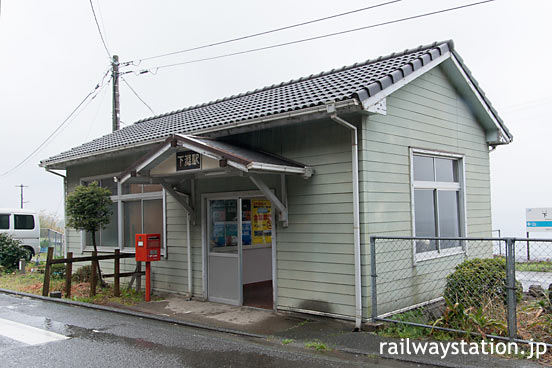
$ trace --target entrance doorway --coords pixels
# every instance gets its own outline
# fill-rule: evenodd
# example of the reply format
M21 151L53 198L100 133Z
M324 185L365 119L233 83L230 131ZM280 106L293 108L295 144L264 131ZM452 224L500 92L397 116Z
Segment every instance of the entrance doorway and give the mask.
M206 224L207 270L207 300L235 305L245 305L269 309L273 309L273 250L274 232L273 225L274 215L271 202L255 193L248 194L230 194L210 195L206 198L207 214Z

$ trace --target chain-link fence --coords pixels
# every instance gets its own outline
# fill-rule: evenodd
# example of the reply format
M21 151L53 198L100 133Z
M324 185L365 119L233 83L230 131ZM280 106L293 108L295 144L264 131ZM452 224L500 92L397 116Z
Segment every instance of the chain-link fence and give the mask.
M40 253L46 252L49 247L54 248L54 255L60 257L64 255L64 234L51 229L40 229Z
M480 238L371 237L372 319L450 332L481 335L489 337L526 341L532 340L552 344L552 239Z

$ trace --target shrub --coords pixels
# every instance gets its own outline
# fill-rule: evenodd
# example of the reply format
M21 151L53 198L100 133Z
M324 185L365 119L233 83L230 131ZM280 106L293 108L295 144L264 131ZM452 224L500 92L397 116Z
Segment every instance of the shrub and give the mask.
M19 260L22 259L28 258L28 251L21 247L21 241L15 239L11 236L4 233L0 233L0 264L6 272L10 272L17 268Z
M65 278L66 272L66 265L64 264L52 264L51 267L51 274L52 278L57 279L61 279Z
M506 304L506 293L507 289L506 278L506 262L504 258L492 258L486 259L474 258L476 259L467 260L455 267L455 271L447 276L444 297L452 303L458 303L465 308L472 307L481 308L486 300L500 300ZM521 300L521 285L516 281L517 291L517 298Z
M91 278L91 267L90 265L86 265L81 267L78 270L72 274L72 281L77 282L89 282Z

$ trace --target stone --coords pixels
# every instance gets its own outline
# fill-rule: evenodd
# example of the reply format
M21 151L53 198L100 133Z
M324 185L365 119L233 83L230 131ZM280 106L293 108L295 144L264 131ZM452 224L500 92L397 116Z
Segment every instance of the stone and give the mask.
M543 297L545 294L543 287L540 285L531 285L529 288L529 293L531 296L539 298L539 297Z
M50 297L55 298L61 298L62 296L62 295L61 291L54 291L50 292Z

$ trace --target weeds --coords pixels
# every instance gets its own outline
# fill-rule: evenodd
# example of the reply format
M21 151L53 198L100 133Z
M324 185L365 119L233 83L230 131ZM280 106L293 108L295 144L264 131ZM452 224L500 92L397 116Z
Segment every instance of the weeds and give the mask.
M283 345L287 345L294 342L294 339L291 339L288 338L284 339L281 341Z
M312 348L316 350L317 351L324 351L331 350L325 344L319 341L308 341L310 342L305 342L304 346L307 348Z
M113 289L111 285L104 287L98 287L96 296L89 297L90 287L88 282L73 282L71 289L71 299L77 301L104 305L113 303L125 305L136 305L144 299L144 293L123 287L121 287L120 297L113 296ZM28 265L26 273L22 274L14 273L0 275L0 288L40 295L42 294L42 290L44 275L40 270L36 270L33 265ZM50 281L50 291L61 291L65 296L65 280L52 277ZM152 300L161 300L157 296L152 296Z

